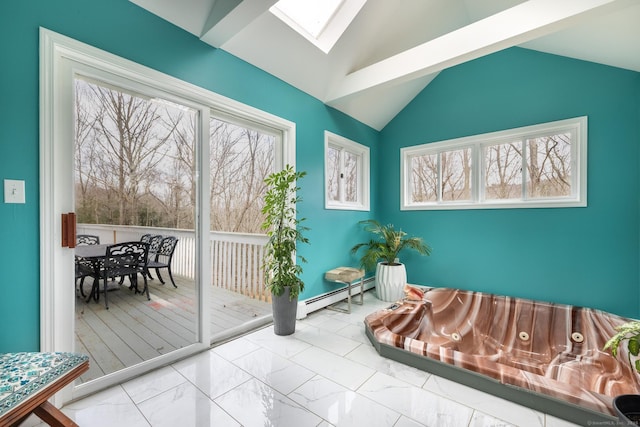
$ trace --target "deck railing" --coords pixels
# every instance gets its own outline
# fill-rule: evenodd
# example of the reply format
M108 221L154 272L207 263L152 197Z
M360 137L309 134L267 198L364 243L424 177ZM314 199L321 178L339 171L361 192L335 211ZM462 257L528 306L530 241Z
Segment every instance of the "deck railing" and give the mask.
M211 274L210 279L213 286L222 288L264 301L270 301L270 294L265 291L263 271L260 267L267 236L262 234L210 232L210 256ZM112 243L128 241L138 241L143 234L149 234L172 235L179 239L172 261L172 272L177 275L195 279L195 269L196 249L195 234L193 230L132 226L121 226L86 224L77 224L77 234L91 234L100 236L101 243Z

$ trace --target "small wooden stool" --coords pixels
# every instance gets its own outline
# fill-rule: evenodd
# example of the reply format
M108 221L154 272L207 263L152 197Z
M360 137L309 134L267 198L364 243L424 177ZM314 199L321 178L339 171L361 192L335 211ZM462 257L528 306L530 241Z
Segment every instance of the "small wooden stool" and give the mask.
M347 298L348 308L345 309L334 306L340 302L327 306L328 309L345 313L351 313L351 306L352 302L351 295L351 289L360 286L360 301L353 301L354 304L363 305L363 298L364 270L350 267L338 267L325 273L325 280L345 285L347 290ZM351 283L358 279L360 280L355 283Z
M87 355L68 353L58 353L24 352L22 353L10 353L0 354L0 426L17 426L33 412L50 426L59 427L69 427L78 425L47 401L58 391L89 369L89 360Z

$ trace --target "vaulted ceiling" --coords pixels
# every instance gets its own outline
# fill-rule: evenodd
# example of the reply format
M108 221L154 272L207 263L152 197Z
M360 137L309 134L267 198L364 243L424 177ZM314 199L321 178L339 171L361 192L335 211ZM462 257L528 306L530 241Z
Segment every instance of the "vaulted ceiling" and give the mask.
M331 51L327 55L268 11L277 0L129 0L192 34L212 46L220 48L273 75L331 106L376 129L380 130L444 69L513 46L517 46L623 68L640 72L640 0L368 0Z

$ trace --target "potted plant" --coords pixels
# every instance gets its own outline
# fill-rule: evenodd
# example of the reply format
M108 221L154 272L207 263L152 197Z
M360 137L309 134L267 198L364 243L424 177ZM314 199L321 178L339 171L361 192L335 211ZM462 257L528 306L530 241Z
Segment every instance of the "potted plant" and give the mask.
M289 335L295 332L296 311L299 293L304 289L304 284L299 276L302 272L301 266L295 262L297 257L302 262L306 262L305 258L296 255L296 243L308 243L308 239L301 233L308 229L300 225L305 219L297 219L297 205L302 199L295 193L300 189L296 182L307 174L303 172L295 172L291 166L287 165L281 171L270 174L265 180L267 187L262 212L265 217L262 226L269 238L265 248L263 263L266 287L272 293L272 307L274 323L274 332L278 335Z
M634 370L640 373L640 360L638 357L640 353L640 321L631 321L616 327L617 333L606 342L603 350L609 349L613 357L618 356L618 349L625 340L627 343L628 357L629 363ZM620 421L624 422L628 425L640 425L640 395L636 394L625 394L614 397L613 405Z
M373 219L358 222L363 226L365 231L371 232L374 236L370 241L356 244L351 250L351 254L355 254L362 248L366 248L360 260L362 267L369 271L376 267L376 292L379 299L386 301L394 301L401 299L406 281L406 270L404 264L399 262L398 255L404 249L412 249L423 255L430 255L431 249L420 237L408 237L406 233L401 230L396 230L392 224L384 225Z

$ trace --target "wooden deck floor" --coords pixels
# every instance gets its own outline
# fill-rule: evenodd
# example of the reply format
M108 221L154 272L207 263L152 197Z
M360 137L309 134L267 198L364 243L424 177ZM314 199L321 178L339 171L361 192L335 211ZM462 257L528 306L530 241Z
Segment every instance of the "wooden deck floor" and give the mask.
M162 286L157 278L149 281L151 301L147 301L146 297L128 290L128 280L118 289L108 292L109 310L105 309L103 294L98 302L87 302L81 297L76 298L76 351L90 355L90 370L80 377L81 382L86 382L104 375L172 351L194 342L196 338L195 286L192 280L183 277L175 276L177 289L168 282ZM255 300L224 289L213 287L211 291L211 331L213 336L223 333L228 330L271 313L271 304ZM91 279L87 279L84 286L85 292L89 292Z

